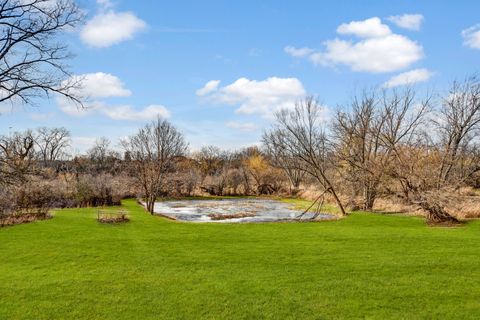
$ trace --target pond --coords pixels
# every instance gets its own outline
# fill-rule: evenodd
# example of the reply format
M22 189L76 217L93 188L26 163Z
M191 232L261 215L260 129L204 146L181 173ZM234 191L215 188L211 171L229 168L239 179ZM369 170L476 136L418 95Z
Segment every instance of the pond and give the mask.
M281 201L265 199L238 198L238 199L193 200L164 201L155 203L154 213L161 215L177 220L195 222L216 222L220 223L225 222L262 222L285 221L295 221L301 215L303 211L292 209L292 205ZM333 215L325 214L320 214L315 218L316 220L327 219L331 219ZM307 220L314 217L314 213L308 213L302 216L302 220Z

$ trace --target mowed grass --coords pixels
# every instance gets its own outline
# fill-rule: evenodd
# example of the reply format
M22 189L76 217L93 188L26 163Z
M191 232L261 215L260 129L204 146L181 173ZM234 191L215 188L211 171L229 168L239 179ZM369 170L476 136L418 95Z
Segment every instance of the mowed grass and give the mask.
M97 209L73 209L56 211L54 219L0 229L0 319L290 319L370 318L374 319L461 318L480 319L480 222L475 220L460 228L430 228L418 217L365 214L357 213L343 220L314 223L218 224L180 223L149 215L133 201L125 201L123 207L129 211L131 221L125 224L103 225L96 221Z

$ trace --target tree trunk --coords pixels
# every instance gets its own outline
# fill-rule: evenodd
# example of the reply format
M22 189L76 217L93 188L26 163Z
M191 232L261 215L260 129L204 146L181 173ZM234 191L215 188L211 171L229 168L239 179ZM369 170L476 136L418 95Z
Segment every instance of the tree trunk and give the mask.
M337 205L341 211L342 215L343 216L347 216L348 214L345 210L341 201L337 195L333 188L330 188L330 192L334 198Z
M146 202L146 208L148 212L152 215L153 215L154 211L154 209L155 197L149 196L147 196L145 200Z
M425 199L422 199L419 203L422 209L424 209L427 213L427 222L432 224L449 223L459 223L459 220L452 216L437 203L433 202L433 204Z
M363 209L367 211L371 211L373 208L374 203L376 198L376 190L370 187L367 187L365 191L364 198L364 207Z

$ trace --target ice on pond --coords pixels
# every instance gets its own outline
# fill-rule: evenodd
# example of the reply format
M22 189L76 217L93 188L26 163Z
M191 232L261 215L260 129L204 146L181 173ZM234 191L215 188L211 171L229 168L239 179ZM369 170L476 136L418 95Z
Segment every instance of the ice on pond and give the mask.
M239 199L197 200L185 200L156 202L154 208L154 212L180 221L203 222L267 222L295 220L303 211L292 209L290 204L275 200L261 199L237 198ZM326 214L320 214L315 219L328 219L333 216ZM314 217L313 213L307 213L301 218L306 220Z

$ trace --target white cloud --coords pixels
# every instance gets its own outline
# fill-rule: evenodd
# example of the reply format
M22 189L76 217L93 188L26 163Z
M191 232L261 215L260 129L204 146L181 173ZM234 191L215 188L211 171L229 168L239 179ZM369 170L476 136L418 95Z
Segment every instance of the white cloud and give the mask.
M473 26L462 31L461 34L464 40L464 45L468 46L468 47L476 49L480 49L480 24L476 24L478 25Z
M305 94L305 90L301 82L296 78L285 78L271 77L261 81L251 80L244 78L240 78L234 82L224 87L218 88L218 84L207 94L203 96L213 102L234 106L238 106L235 112L241 114L260 114L266 117L271 117L276 110L292 107L297 99L302 98Z
M284 49L284 51L288 54L293 57L299 57L297 58L305 57L309 55L314 52L314 50L310 48L306 47L300 48L296 48L292 46L286 46Z
M126 105L127 106L116 106L105 108L101 111L106 115L112 119L117 120L140 121L145 121L157 118L157 117L166 118L170 118L170 113L167 108L161 105L151 105L139 111L135 110L130 106Z
M218 87L220 83L220 80L210 80L212 81L208 81L203 88L197 90L196 93L198 96L202 96L206 95L211 92L216 90Z
M412 84L414 83L427 81L429 79L433 76L433 72L426 69L416 69L414 70L408 71L397 75L388 80L383 86L387 88L391 88L393 87Z
M71 90L71 93L80 96L84 101L83 109L68 99L62 96L57 96L56 101L58 106L61 111L71 116L80 117L95 114L102 114L114 120L142 121L156 118L158 116L165 118L170 117L170 113L167 108L161 105L150 105L142 109L138 110L129 105L109 105L104 100L105 98L130 96L132 92L126 88L122 81L118 77L106 73L99 72L80 75L76 75L66 81L79 83L79 87Z
M256 130L257 128L255 124L251 123L245 123L233 121L230 121L225 123L226 127L238 130L245 132L251 132Z
M96 101L85 103L84 107L81 108L67 100L63 98L57 98L57 104L61 111L71 116L78 117L82 117L90 115L95 115L102 114L114 120L127 121L145 121L153 119L159 116L162 118L169 118L171 114L169 110L164 106L160 105L150 105L142 109L138 110L129 105L109 105L100 101Z
M361 38L365 38L382 37L390 35L392 33L389 27L381 22L380 18L375 17L361 21L353 21L349 23L345 23L341 25L336 29L338 34L346 35L350 34Z
M326 41L326 52L316 52L309 57L313 63L319 65L330 65L343 64L358 72L370 72L375 73L390 72L406 68L423 57L423 48L415 42L402 35L393 34L385 37L372 38L357 42L346 41L338 39Z
M382 24L379 18L372 18L362 21L356 21L346 24L342 24L336 31L342 34L352 34L362 38L359 40L344 40L338 38L324 42L325 48L323 51L319 50L315 50L310 53L305 53L303 56L307 58L316 65L330 66L343 65L349 67L352 71L377 73L397 71L408 67L423 58L423 49L421 45L402 35L391 33L390 29L386 25ZM294 49L289 52L296 52L293 50L301 50L290 47Z
M111 74L100 72L92 73L75 75L65 81L69 83L77 83L78 87L71 89L69 93L77 96L84 101L84 106L81 108L70 100L63 96L57 96L56 101L60 110L69 115L74 116L85 116L90 114L95 110L101 109L105 108L105 104L97 99L101 98L120 97L126 97L132 94L130 90L126 88L122 81L117 77Z
M111 11L103 13L103 12L96 15L90 20L86 24L81 31L80 36L83 42L93 47L100 48L105 48L133 38L136 33L146 28L146 23L137 17L131 12L120 12Z
M100 72L96 72L98 73L93 73L77 75L73 76L69 81L76 82L80 83L80 87L74 90L76 94L78 94L86 98L97 98L120 97L124 97L129 96L132 94L130 90L127 89L119 78L111 74Z
M63 96L58 96L56 100L57 105L62 112L71 116L78 117L83 117L91 114L95 111L104 108L105 104L103 102L97 101L85 102L83 106L79 106Z
M423 15L419 14L403 14L405 15L401 15L391 16L387 18L389 21L393 23L399 27L410 30L419 31L423 22L424 18Z

